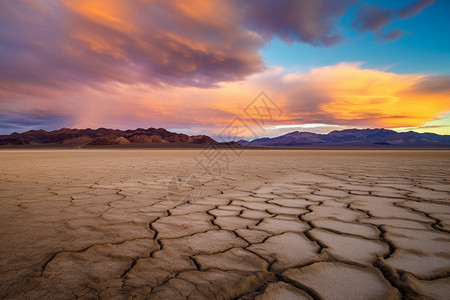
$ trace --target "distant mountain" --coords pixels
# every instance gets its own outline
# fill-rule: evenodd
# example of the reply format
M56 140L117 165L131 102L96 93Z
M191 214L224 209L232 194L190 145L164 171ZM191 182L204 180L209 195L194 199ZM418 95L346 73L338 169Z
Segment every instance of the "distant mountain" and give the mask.
M146 129L140 128L133 130L123 130L101 128L97 129L78 129L62 128L54 131L36 130L32 130L22 133L13 133L9 135L0 135L0 146L14 146L25 145L37 146L41 145L46 146L60 145L67 146L91 146L114 145L139 144L153 144L170 143L178 145L197 144L220 144L207 135L201 135L189 136L185 134L170 132L163 128L150 128Z
M190 136L185 134L170 132L163 128L150 128L146 129L140 128L133 130L122 130L102 128L96 129L78 129L62 128L54 131L32 130L22 133L13 133L9 135L0 135L0 146L6 147L23 146L50 146L79 147L125 145L132 144L131 147L148 146L192 146L208 144L220 144L207 135L198 135ZM364 147L397 148L406 147L416 148L425 147L450 147L450 135L441 135L430 133L417 133L412 131L400 133L392 130L380 129L350 129L339 131L334 131L327 134L320 134L296 131L280 136L272 138L267 137L256 139L250 142L243 140L221 144L228 145L244 145L264 147L294 147L328 148L336 147L351 148Z
M280 146L287 147L291 146L302 147L450 147L450 135L440 135L432 133L417 133L412 131L400 133L392 130L382 129L347 129L349 130L335 131L325 134L319 134L307 132L300 132L296 131L280 136L272 138L264 138L256 139L250 142L243 140L237 142L243 145L258 146Z

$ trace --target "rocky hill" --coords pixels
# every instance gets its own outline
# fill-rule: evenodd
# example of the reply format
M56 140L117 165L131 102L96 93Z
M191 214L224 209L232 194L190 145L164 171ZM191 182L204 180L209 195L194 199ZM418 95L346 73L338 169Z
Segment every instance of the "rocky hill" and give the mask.
M13 133L9 135L0 135L0 146L38 145L42 145L87 146L117 145L134 144L159 144L164 143L171 144L219 144L215 140L208 136L204 135L199 135L189 136L185 134L170 132L163 128L150 128L146 129L140 128L133 130L122 130L102 128L96 129L78 129L63 128L54 131L36 130L32 130L22 133Z

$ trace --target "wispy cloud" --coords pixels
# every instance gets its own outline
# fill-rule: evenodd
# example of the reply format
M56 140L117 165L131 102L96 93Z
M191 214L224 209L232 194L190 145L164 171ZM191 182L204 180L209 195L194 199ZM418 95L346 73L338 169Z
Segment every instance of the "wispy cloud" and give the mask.
M397 13L396 17L401 18L399 19L404 19L413 17L420 13L427 7L435 3L437 1L435 0L420 0L412 3L408 5L397 11Z
M281 125L277 125L273 126L273 129L287 129L300 128L305 129L323 127L332 127L336 125L324 124L317 123L313 123L311 124L299 124Z
M404 34L400 29L388 30L383 30L384 27L392 23L396 18L405 19L413 17L423 11L427 7L435 3L437 0L418 0L400 9L384 8L378 5L363 3L356 12L355 17L356 18L352 25L353 27L362 32L366 31L373 32L377 38L387 41L393 41L401 38Z

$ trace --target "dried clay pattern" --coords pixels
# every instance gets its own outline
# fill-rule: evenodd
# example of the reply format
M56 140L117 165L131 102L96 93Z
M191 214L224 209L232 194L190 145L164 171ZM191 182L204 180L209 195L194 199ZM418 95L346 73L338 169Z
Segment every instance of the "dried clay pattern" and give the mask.
M374 157L365 153L343 159L342 154L265 152L250 151L233 165L221 179L205 183L200 196L187 203L174 204L166 198L166 186L172 172L189 163L192 154L181 152L172 160L164 152L113 151L101 153L38 153L0 154L4 166L1 177L1 248L0 297L5 298L73 298L228 299L402 299L445 299L450 293L450 199L448 178L450 174L448 156L409 154L407 160L388 153ZM33 168L28 167L28 156L33 156Z

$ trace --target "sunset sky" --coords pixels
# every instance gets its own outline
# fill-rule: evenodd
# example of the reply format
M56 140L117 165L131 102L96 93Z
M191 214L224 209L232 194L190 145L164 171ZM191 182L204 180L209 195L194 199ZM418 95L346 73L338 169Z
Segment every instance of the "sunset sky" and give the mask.
M388 128L400 131L410 130L450 135L450 0L382 0L378 1L334 0L294 0L290 1L244 0L219 1L191 0L187 1L117 0L1 0L0 5L0 134L25 131L30 129L87 128L103 127L125 129L161 127L178 132L216 136L237 117L263 136L275 136L296 130L322 133L348 128ZM281 109L266 119L261 129L244 110L262 91Z

